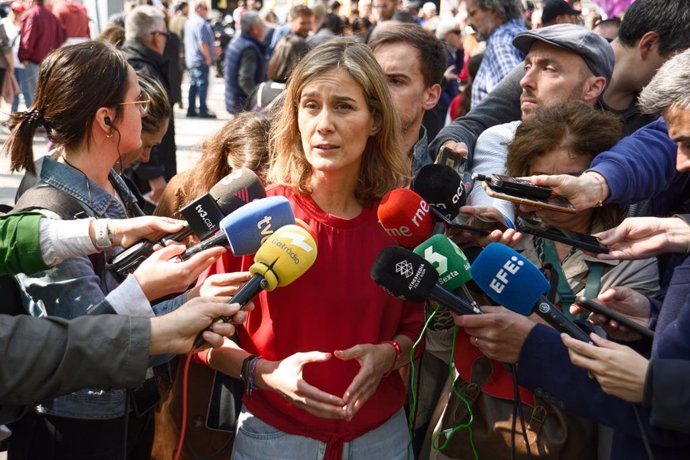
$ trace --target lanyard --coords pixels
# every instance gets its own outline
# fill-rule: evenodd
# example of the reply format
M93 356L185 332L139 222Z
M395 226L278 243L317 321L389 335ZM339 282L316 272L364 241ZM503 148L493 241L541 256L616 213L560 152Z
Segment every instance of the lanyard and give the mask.
M574 303L576 296L565 275L553 242L550 240L536 237L534 241L535 248L543 264L549 263L556 272L558 276L557 288L558 296L558 304L561 308L564 315L571 319L576 319L569 311L571 304ZM584 295L588 299L596 298L599 292L604 268L603 264L596 262L588 264L589 269L587 274L587 278ZM568 257L577 250L573 247Z

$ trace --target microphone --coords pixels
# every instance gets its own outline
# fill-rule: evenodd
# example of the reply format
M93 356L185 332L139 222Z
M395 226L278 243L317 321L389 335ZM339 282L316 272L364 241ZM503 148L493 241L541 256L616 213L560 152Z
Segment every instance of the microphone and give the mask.
M265 191L258 176L248 168L239 168L226 176L213 186L210 191L180 210L187 221L187 225L181 230L175 233L167 235L156 242L145 240L139 241L132 246L121 252L106 265L106 269L112 270L122 278L135 271L140 264L153 253L153 248L155 244L165 245L168 240L181 241L194 232L201 240L214 233L223 217L249 202L266 196Z
M383 249L379 254L374 262L370 274L373 280L387 292L397 298L414 302L422 302L430 298L459 315L468 314L481 314L481 310L476 308L438 284L438 273L431 263L409 250L399 247L391 246Z
M470 271L476 284L494 301L517 313L527 316L534 311L541 317L558 330L566 333L579 340L589 343L590 339L588 334L571 321L543 296L550 290L550 284L537 267L523 256L507 246L497 243L490 243L477 257L471 267Z
M399 188L387 193L382 199L377 211L378 220L387 234L404 247L413 248L431 236L434 232L435 220L431 214L429 204L412 190Z
M431 206L442 213L446 220L451 221L456 218L459 213L459 208L465 204L466 200L466 195L461 177L455 170L448 166L443 164L430 164L421 168L414 180L412 186L412 190L418 194Z
M223 178L211 188L208 192L187 205L179 211L187 222L190 227L175 234L170 235L160 241L164 243L167 239L179 241L193 233L201 240L205 239L216 231L221 220L227 215L253 200L266 197L264 188L258 176L251 170L247 168L239 168Z
M274 231L282 226L295 223L294 214L287 198L280 195L256 200L243 206L222 219L219 225L221 232L188 249L179 257L184 260L210 247L229 245L235 257L254 253L261 245Z
M439 284L445 288L457 294L479 311L479 307L467 288L466 283L472 279L470 271L470 264L465 255L457 245L444 235L437 234L428 239L416 247L413 252L431 263L437 271L439 275Z
M248 270L254 276L230 299L229 303L238 303L242 307L263 290L272 291L276 288L287 286L305 273L315 262L317 255L317 248L315 240L308 231L298 225L290 224L277 229L261 246L254 257L254 262ZM195 340L195 347L199 347L204 342L200 333ZM228 322L230 318L223 316L222 321Z

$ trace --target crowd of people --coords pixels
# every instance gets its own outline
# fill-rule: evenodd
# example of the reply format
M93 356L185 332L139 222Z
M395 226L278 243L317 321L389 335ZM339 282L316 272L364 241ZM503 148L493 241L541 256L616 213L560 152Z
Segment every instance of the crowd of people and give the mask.
M284 18L252 0L240 2L232 13L235 30L220 67L208 0L167 4L128 3L96 37L85 7L75 1L16 0L0 25L0 41L5 63L0 80L10 83L9 137L3 148L13 171L24 173L13 212L0 218L0 288L9 302L0 313L0 439L10 459L411 459L685 459L690 451L690 352L686 271L690 246L689 188L690 146L690 4L685 0L634 0L621 17L596 17L576 1L463 0L450 12L433 3L369 0L291 5ZM469 279L475 263L498 246L519 254L504 263L487 291L479 280L419 303L374 282L381 257L411 234L426 242L443 232ZM195 167L177 173L174 123L218 117L207 105L209 81L221 70L229 121L203 144ZM525 263L548 276L540 302L556 305L561 319L516 311L498 295ZM570 202L566 207L497 195L482 179L493 175L519 177ZM392 204L398 191L410 196L434 167L460 184L445 203ZM250 225L249 211L229 228L234 214L269 201L284 203L294 224L277 231L269 207ZM414 292L428 275L407 259L388 268ZM606 249L597 254L571 240L530 232L529 225L557 227L565 235L583 235ZM416 248L447 283L450 256L424 244ZM605 314L586 310L582 298L602 304L647 329L642 335ZM36 159L33 144L38 131L45 131L51 146L48 155ZM482 314L459 314L457 303L478 303ZM261 243L248 252L235 244L256 234ZM380 212L399 214L400 228L391 228ZM133 254L141 256L127 271L118 264ZM186 250L217 230L213 243ZM423 184L443 194L448 183ZM184 73L189 83L186 99L180 90ZM186 112L175 121L175 105Z

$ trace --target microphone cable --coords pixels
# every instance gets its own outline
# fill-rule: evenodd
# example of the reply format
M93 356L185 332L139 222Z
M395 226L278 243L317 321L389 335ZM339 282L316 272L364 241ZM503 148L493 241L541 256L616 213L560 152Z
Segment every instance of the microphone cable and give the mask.
M458 327L454 325L452 339L451 356L448 364L449 372L449 377L451 380L451 388L452 394L456 395L465 405L468 411L469 419L466 423L462 423L448 429L442 431L433 436L431 444L432 448L440 452L446 448L453 434L461 429L467 429L469 434L470 447L471 447L475 460L479 459L473 439L472 424L474 420L474 415L471 407L467 399L458 392L455 385L454 372L454 355L456 339ZM442 445L439 445L439 438L444 434L446 438Z
M511 455L515 455L515 443L516 415L519 417L528 460L532 460L531 449L529 443L522 404L519 391L519 387L517 379L517 368L515 364L510 364L511 378L512 378L514 394L513 420L511 438Z
M188 379L189 369L192 357L196 354L197 347L192 347L192 348L187 355L184 366L182 378L182 417L179 438L174 460L179 460L183 449L185 435L186 435L187 414L188 404Z
M655 458L652 451L647 435L636 405L635 404L631 404L638 426L640 430L640 433L642 440L647 456L649 460L654 460Z
M414 355L417 348L425 336L426 331L431 321L435 316L438 310L438 305L426 320L420 335L414 343L410 350L409 358L410 368L410 374L409 379L411 396L412 402L410 408L410 412L408 415L408 427L409 439L407 449L407 459L410 460L410 452L412 448L414 435L414 425L416 420L417 400L417 389L415 386L415 374Z

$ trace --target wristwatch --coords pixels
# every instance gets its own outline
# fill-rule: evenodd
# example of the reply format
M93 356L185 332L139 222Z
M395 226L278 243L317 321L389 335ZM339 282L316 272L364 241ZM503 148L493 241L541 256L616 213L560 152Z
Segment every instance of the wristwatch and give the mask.
M110 219L95 219L94 221L95 247L100 250L107 249L112 247L111 234L108 225Z

